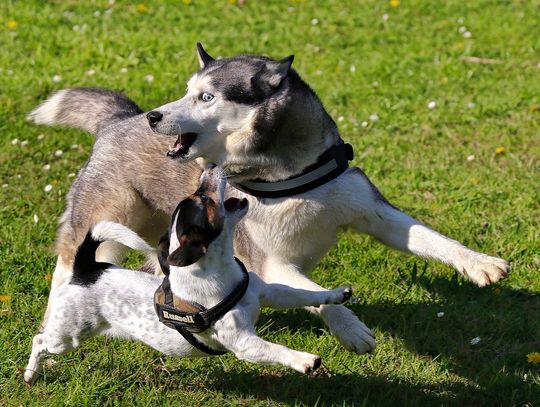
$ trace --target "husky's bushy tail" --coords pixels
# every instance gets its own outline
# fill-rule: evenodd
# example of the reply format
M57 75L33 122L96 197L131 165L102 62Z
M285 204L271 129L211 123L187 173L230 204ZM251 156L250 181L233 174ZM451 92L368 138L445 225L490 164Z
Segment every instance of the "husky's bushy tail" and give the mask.
M94 226L87 234L84 240L79 247L75 256L73 268L72 283L82 285L86 285L95 283L102 271L112 266L111 264L98 262L95 260L97 250L100 244L105 241L115 241L135 250L142 251L147 257L149 264L155 267L157 265L156 250L152 247L136 233L127 227L112 221L101 221Z
M56 92L28 115L27 119L35 124L58 125L64 125L85 130L95 135L103 128L119 120L134 116L143 112L134 102L122 93L100 88L80 88L64 89Z

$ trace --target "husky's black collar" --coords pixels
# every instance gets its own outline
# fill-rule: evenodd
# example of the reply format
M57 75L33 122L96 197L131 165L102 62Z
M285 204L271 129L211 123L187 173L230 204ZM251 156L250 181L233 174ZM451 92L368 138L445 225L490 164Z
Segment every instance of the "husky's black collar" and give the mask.
M312 190L336 178L349 168L348 161L353 159L354 154L352 146L341 141L339 144L333 146L324 152L318 159L316 163L306 168L302 173L281 181L271 182L260 180L245 181L240 183L231 183L231 185L245 193L256 197L265 198L275 198L288 197Z
M249 282L249 275L244 265L239 259L235 258L236 261L241 268L243 275L242 280L226 298L211 308L207 309L198 303L184 300L174 295L171 290L168 273L166 273L163 283L159 286L154 295L154 307L160 321L170 328L175 329L193 346L206 353L213 355L221 355L227 352L213 349L198 340L193 334L202 332L206 330L210 327L211 323L218 319L234 307L246 292Z

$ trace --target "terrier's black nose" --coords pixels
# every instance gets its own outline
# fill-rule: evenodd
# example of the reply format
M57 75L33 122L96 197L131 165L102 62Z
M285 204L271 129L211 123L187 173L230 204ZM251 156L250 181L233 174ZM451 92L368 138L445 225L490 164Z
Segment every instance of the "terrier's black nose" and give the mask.
M146 116L148 120L150 127L154 127L156 126L158 122L160 122L163 117L163 114L158 111L149 111Z

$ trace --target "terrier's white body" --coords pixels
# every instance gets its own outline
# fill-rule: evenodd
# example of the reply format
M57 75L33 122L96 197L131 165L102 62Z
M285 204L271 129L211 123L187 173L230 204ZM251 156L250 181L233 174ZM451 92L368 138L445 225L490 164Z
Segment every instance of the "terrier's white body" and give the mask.
M179 333L160 322L154 310L154 293L163 280L156 276L95 261L95 251L100 241L116 241L128 247L150 253L155 251L133 231L120 224L106 221L97 224L82 244L76 256L74 278L53 292L50 314L43 331L34 337L31 354L23 379L28 383L33 383L40 373L43 358L49 354L58 354L77 348L85 338L96 335L106 335L128 339L136 339L168 355L191 357L209 356L188 343ZM215 321L208 330L194 336L211 349L231 351L240 359L253 362L281 364L306 374L320 366L320 358L315 355L290 349L284 346L268 342L257 336L254 325L258 318L261 306L279 308L310 306L343 302L351 296L350 288L319 291L297 289L281 284L266 284L255 273L249 273L249 284L246 292L237 304L222 317ZM222 229L206 248L205 253L194 263L182 267L168 263L171 291L178 297L211 308L230 294L243 278L242 269L234 259L232 243L234 227L247 211L247 201L234 200L239 203L230 211L223 208L224 182L220 175L217 198L221 200L213 214L218 228L221 220ZM176 210L171 224L167 256L192 243L188 231L183 234L179 225L183 212ZM78 280L81 275L83 279L94 273L96 281ZM212 180L213 172L202 176ZM92 258L84 258L84 253L91 254Z

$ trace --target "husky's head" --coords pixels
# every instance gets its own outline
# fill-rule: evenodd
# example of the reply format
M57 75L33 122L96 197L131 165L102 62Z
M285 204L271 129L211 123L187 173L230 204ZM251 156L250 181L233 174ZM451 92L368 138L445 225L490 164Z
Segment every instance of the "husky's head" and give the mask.
M170 157L183 161L202 158L203 162L214 162L223 167L228 177L239 179L257 177L269 180L283 179L313 163L321 152L334 143L338 135L335 124L325 111L315 93L305 84L291 67L293 55L276 61L263 56L241 55L230 58L216 60L205 51L200 43L196 45L201 68L189 81L186 95L181 99L157 108L147 114L149 125L156 133L171 137L171 146L168 153Z

